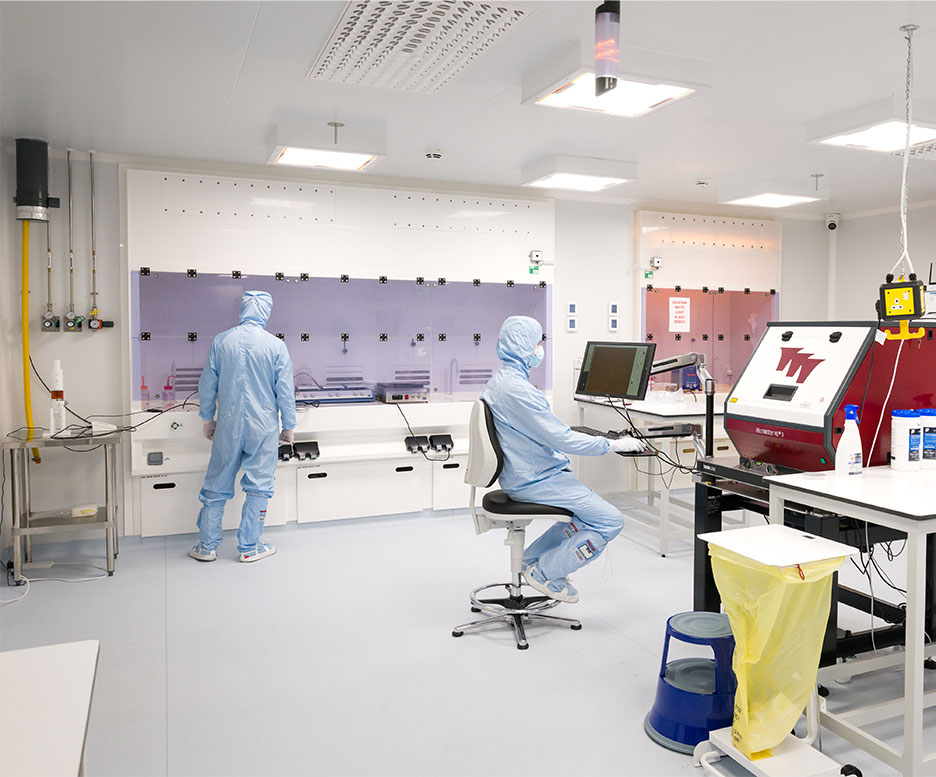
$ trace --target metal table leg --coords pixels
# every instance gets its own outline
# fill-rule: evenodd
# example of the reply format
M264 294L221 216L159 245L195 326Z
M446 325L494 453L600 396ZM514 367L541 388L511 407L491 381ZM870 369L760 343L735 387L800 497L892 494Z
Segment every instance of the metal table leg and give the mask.
M119 504L117 490L117 451L116 445L112 447L111 468L109 472L110 480L111 497L114 508L114 522L113 531L114 553L115 559L119 554L119 531L118 522Z
M21 474L23 482L23 498L24 510L21 525L24 528L29 528L30 524L31 509L30 488L29 456L23 454L21 465ZM30 564L33 560L32 555L32 537L26 534L23 544L25 561Z
M108 575L113 575L115 568L115 507L112 495L112 480L111 476L112 468L113 450L110 445L103 446L104 454L105 486L105 511L107 523L105 527L106 549L106 566Z
M14 449L10 451L11 472L11 497L13 537L13 579L16 584L24 583L22 572L23 554L23 540L18 530L23 526L24 510L28 511L28 489L24 494L23 468L26 464L27 453L25 449Z

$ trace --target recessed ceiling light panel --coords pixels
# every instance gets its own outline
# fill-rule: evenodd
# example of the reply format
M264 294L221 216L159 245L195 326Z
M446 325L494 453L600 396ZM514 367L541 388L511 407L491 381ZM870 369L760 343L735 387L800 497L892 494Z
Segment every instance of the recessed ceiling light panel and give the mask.
M532 13L532 7L511 3L483 3L472 0L456 0L452 2L432 2L428 0L383 0L378 1L354 0L348 5L307 75L311 79L422 94L440 94L474 62Z

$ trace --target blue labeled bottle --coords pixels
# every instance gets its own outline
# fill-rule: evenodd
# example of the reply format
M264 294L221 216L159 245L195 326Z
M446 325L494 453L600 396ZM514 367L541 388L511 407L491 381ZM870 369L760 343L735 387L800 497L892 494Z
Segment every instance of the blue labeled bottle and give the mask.
M858 406L851 404L845 406L846 417L844 429L836 450L835 463L835 471L837 475L860 475L862 471L862 451L861 440L858 423Z

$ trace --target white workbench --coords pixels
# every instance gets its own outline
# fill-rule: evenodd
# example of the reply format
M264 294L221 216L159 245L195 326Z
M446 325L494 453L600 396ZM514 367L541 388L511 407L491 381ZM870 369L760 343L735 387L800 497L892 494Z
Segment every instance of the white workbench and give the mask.
M782 524L785 502L794 502L906 532L907 536L907 599L905 652L851 661L840 668L844 674L855 675L902 663L906 665L903 702L880 704L843 713L820 712L821 724L906 775L914 777L936 774L936 754L923 753L923 708L936 706L936 692L924 693L924 656L934 653L934 645L924 645L924 630L927 536L936 532L936 471L896 472L885 466L866 469L861 476L837 476L834 472L806 473L770 477L770 522ZM903 715L903 750L896 749L862 730L859 726ZM833 679L839 667L831 667L820 676Z
M692 515L693 503L680 498L672 492L691 487L691 476L676 472L662 476L669 469L658 457L634 459L634 466L625 482L625 492L616 492L614 500L624 511L625 520L638 528L651 532L655 537L659 554L665 557L669 550L671 542L680 540L691 543L694 531ZM600 429L621 428L627 424L619 414L624 406L635 426L640 428L665 424L694 423L704 426L705 414L705 396L699 395L698 400L660 401L651 400L628 402L580 396L575 396L578 407L578 424ZM695 461L695 452L690 439L660 438L653 443L690 467ZM715 456L730 456L734 450L724 431L722 422L725 394L716 394L714 436ZM641 487L645 478L646 488Z
M4 701L0 708L0 774L12 777L61 777L84 774L84 749L99 650L99 641L83 641L4 652L0 653L0 680Z

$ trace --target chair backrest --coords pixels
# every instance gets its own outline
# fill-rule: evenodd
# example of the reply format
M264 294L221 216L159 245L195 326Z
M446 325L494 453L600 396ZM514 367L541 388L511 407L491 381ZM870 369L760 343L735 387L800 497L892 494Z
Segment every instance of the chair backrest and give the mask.
M498 441L492 412L483 400L479 399L473 403L469 424L469 447L468 462L465 475L465 482L476 487L487 488L494 484L502 471L504 460L503 452Z

